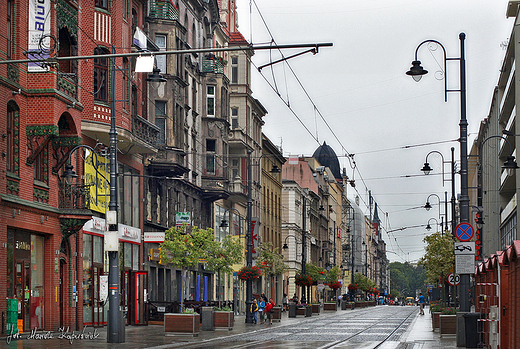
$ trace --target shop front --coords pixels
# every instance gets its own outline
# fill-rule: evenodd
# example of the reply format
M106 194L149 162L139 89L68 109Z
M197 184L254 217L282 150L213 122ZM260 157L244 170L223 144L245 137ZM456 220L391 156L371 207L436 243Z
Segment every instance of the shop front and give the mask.
M7 298L17 299L18 310L17 308L18 317L17 326L20 332L26 332L35 329L43 329L45 325L44 321L45 311L45 305L44 298L46 291L50 293L50 290L46 290L44 282L44 236L25 231L8 228L7 233Z
M108 313L108 303L107 294L103 291L108 281L108 255L104 250L105 219L94 217L83 226L83 245L84 249L83 256L83 325L102 326L107 325ZM121 308L125 314L128 325L141 325L146 324L145 307L148 284L148 273L140 269L141 229L119 223L119 247L121 303Z

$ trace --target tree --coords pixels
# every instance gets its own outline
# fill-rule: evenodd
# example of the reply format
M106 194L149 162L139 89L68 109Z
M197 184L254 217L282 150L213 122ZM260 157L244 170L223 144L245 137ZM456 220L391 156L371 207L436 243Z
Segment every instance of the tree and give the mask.
M259 249L259 255L256 261L256 265L262 268L264 275L268 277L268 280L271 280L275 276L283 274L288 269L287 265L283 261L283 255L279 253L278 248L274 248L272 242L268 242L260 244Z
M220 290L221 272L226 273L233 273L232 265L241 263L243 259L243 250L244 252L243 244L239 241L235 239L230 235L226 235L221 242L214 240L207 245L206 250L206 269L217 272L218 282L218 290ZM220 308L220 292L217 292L217 298Z
M359 289L360 289L365 292L368 292L370 288L371 288L375 287L375 283L369 278L360 273L356 273L354 277L354 283L358 285Z
M393 262L389 264L390 274L390 279L392 295L396 297L415 296L416 290L420 290L420 292L426 293L426 272L424 267L420 265L419 266L415 266L407 262L403 263L397 262Z
M215 271L223 270L227 272L231 271L231 265L241 261L242 249L241 244L225 238L222 244L215 240L213 229L201 229L197 227L192 227L191 232L187 226L181 227L172 227L165 232L165 241L160 245L161 251L161 260L165 263L169 263L178 268L184 269L186 268L195 267L200 263L207 263L208 269ZM185 288L181 285L182 293ZM182 298L184 300L184 292ZM184 276L183 280L187 279Z
M454 270L455 263L454 250L454 241L452 236L448 234L444 235L439 232L426 236L423 240L427 245L425 254L419 261L419 265L423 265L426 270L427 280L432 283L437 283L439 279L444 280L448 274ZM444 294L446 294L446 288L443 281ZM445 295L444 300L445 301L447 297Z

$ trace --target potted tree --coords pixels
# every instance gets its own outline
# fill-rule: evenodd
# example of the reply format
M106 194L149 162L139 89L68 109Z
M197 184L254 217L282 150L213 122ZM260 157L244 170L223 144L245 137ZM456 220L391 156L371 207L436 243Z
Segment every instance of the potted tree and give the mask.
M284 274L287 269L288 269L283 260L283 255L279 253L278 248L274 248L271 242L263 243L259 246L259 255L257 259L257 263L261 268L263 274L266 278L268 288L270 283L272 289L270 293L272 298L276 301L274 288L276 276ZM273 320L281 321L281 306L278 305L273 307L271 316L273 317Z
M312 277L308 274L303 274L299 273L295 275L295 284L302 287L307 287L312 286L313 282ZM312 316L312 307L302 303L303 304L298 304L296 307L296 315Z
M165 263L169 263L179 268L184 270L185 275L182 279L184 283L188 275L187 268L193 268L197 266L200 260L205 260L209 258L207 251L211 250L214 243L214 235L212 229L200 229L194 226L190 232L188 226L172 227L165 232L165 240L161 245L161 260ZM200 330L200 315L192 309L184 307L184 296L181 292L181 302L180 313L166 313L164 316L164 328L165 332L178 332L191 334L196 336ZM181 290L184 290L182 283Z
M207 259L205 260L206 270L217 271L219 285L218 286L218 290L220 287L221 273L233 273L232 265L241 263L243 259L243 245L230 235L226 235L221 242L215 240L206 247ZM218 329L221 328L232 330L234 323L234 314L231 308L227 307L222 307L219 292L217 292L218 307L214 308L214 328Z

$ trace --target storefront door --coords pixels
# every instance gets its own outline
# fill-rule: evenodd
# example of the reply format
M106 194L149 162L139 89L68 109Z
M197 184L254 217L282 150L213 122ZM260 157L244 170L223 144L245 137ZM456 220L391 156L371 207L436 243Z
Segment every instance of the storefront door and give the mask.
M130 323L133 325L147 325L146 312L146 306L148 287L148 271L130 271L130 310L128 314L130 318Z
M30 319L30 261L20 260L16 262L16 280L15 291L16 297L19 301L18 310L18 320L22 322L22 326L23 332L30 331L31 328Z

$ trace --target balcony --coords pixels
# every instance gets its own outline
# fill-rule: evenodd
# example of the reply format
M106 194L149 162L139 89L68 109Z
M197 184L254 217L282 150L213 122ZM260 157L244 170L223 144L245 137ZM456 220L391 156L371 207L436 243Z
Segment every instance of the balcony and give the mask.
M203 57L202 66L202 71L206 73L212 73L223 74L224 72L224 65L225 61L222 60L222 58L214 56L215 55L210 55Z
M150 8L149 17L153 18L171 20L179 20L178 16L179 14L178 10L171 1L167 0L157 0L150 2Z
M60 181L59 190L59 207L64 213L73 214L82 214L91 215L90 208L90 189L91 185L76 184L74 183L70 185Z
M78 94L77 96L78 90L78 78L76 73L57 73L57 89L73 99L77 100Z
M155 146L157 143L157 138L159 134L160 130L157 126L151 123L145 119L135 114L132 119L133 120L132 125L132 131L135 136L141 140L151 145Z

